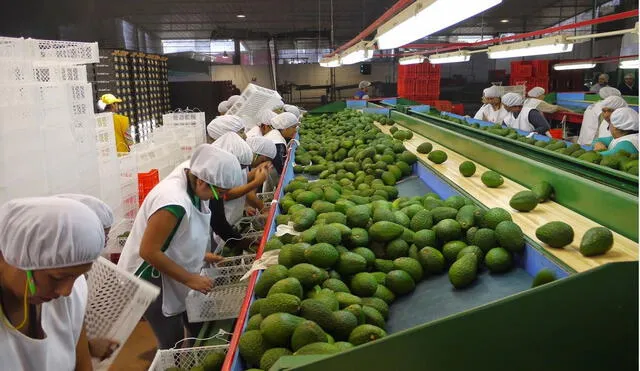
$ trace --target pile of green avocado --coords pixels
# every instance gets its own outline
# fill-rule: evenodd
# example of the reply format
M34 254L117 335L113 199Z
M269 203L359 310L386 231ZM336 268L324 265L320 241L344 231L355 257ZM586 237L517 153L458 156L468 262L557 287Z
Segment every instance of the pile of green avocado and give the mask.
M634 175L638 175L638 154L632 154L622 151L610 156L602 156L599 152L593 151L587 151L577 144L569 144L562 140L552 139L548 142L544 141L540 141L518 134L515 129L505 128L499 125L491 126L481 126L476 123L470 124L465 120L445 115L439 117L449 121L486 131L492 134L515 140L563 155L570 156L577 159L628 173Z
M524 234L505 209L497 208L484 211L469 199L458 195L442 200L435 192L410 198L399 197L395 183L411 173L411 166L417 159L406 150L401 141L383 133L372 124L380 118L344 110L338 114L308 118L302 123L300 145L296 152L297 172L317 176L313 179L299 174L285 188L285 194L279 201L281 213L277 218L277 224L289 224L297 233L270 238L264 251L279 250L278 264L265 269L255 286L256 300L252 303L246 328L239 341L239 352L246 365L267 371L284 355L334 354L385 337L385 324L391 314L390 307L397 297L410 294L421 280L448 272L453 289L462 289L472 284L483 267L494 273L509 272L517 255L523 251L525 244Z

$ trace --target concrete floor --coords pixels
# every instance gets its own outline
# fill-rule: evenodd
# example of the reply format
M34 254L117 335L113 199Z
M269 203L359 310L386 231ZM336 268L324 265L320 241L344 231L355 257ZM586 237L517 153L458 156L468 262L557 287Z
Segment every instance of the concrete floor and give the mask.
M152 362L156 352L156 340L150 327L146 321L140 321L119 354L109 369L115 371L143 371L148 369Z

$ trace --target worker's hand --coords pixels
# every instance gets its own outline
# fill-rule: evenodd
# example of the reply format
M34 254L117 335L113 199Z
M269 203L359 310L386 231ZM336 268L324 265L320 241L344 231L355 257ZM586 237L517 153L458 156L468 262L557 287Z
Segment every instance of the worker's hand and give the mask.
M192 274L188 280L187 279L186 285L193 290L206 294L210 292L213 287L213 282L211 278L199 275L200 274Z
M258 210L254 209L256 208L248 207L246 210L247 215L250 216L254 216L258 214Z
M224 260L224 257L223 257L219 255L208 252L206 254L205 252L205 257L204 259L207 263L212 264L216 264Z
M603 151L608 149L608 148L605 144L600 142L596 142L593 147L595 151Z
M265 182L268 176L269 170L265 167L260 167L256 169L256 172L254 176L254 181L259 184L261 184Z
M119 343L108 339L97 338L97 339L88 339L89 351L92 358L97 358L102 361L110 357L120 345Z

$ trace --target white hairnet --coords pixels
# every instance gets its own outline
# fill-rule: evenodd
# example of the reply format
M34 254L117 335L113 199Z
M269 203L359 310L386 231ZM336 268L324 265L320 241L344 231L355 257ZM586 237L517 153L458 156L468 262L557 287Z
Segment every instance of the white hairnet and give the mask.
M635 77L633 73L628 73L624 75L625 80L627 78L631 78L635 79Z
M230 97L227 100L229 104L229 107L231 107L241 99L241 96L239 95L234 95Z
M524 102L524 98L519 94L511 92L509 92L502 96L502 103L506 106L510 107L517 106L522 106Z
M359 89L361 89L371 86L371 83L368 81L361 81L359 84Z
M271 120L271 126L276 129L283 130L289 128L298 124L298 118L293 114L289 112L284 112L279 114Z
M245 127L244 121L241 117L233 115L225 115L223 116L219 116L214 119L208 124L207 128L207 132L210 137L214 139L217 139L224 134L230 132L236 133L244 129Z
M600 102L600 107L603 108L611 108L615 110L623 107L627 107L628 105L626 101L621 97L615 96L610 96Z
M261 127L259 126L255 126L249 130L245 130L245 134L247 138L254 137L260 137L262 136Z
M483 95L487 98L499 98L501 95L500 88L496 86L492 86L483 90Z
M103 249L105 241L104 229L97 215L87 206L75 200L56 197L35 197L11 200L0 207L0 251L5 261L12 266L24 270L52 269L76 266L90 263L97 259Z
M230 132L223 135L212 144L212 145L224 150L230 153L236 157L241 165L245 165L246 166L251 165L253 157L253 152L251 148L238 134Z
M243 182L240 164L236 157L230 153L215 146L206 144L202 144L195 149L192 155L189 167L193 175L209 184L220 188L229 189L240 186Z
M608 86L604 86L606 87L602 87L599 91L599 94L602 99L605 99L610 96L616 96L620 97L622 96L621 92L617 89L613 87Z
M623 130L638 131L639 127L639 121L638 112L629 107L622 107L614 111L611 116L611 124L618 129Z
M222 113L223 114L227 112L229 110L230 106L228 101L224 101L220 103L219 102L218 108L218 112Z
M269 124L273 118L275 118L278 114L270 110L263 110L258 113L258 114L257 118L260 124Z
M285 104L282 100L278 102L273 108L273 110L279 109L283 109L285 105Z
M301 114L301 113L298 107L291 105L285 104L284 107L284 111L287 112L293 113L295 116L299 118Z
M89 195L79 194L59 194L54 196L56 197L65 198L74 200L82 203L87 206L97 215L100 220L102 224L104 229L111 228L114 223L114 218L112 210L106 203L99 199L95 197Z
M534 87L529 91L527 95L530 97L535 98L539 97L545 94L545 89L541 87Z
M274 142L268 139L261 136L257 136L253 137L249 137L246 141L251 148L254 153L259 155L263 155L271 159L275 158L277 154L277 150Z

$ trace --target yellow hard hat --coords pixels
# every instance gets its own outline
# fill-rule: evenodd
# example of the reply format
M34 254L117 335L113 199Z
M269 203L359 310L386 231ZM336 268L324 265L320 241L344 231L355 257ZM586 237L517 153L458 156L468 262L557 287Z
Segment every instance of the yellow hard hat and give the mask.
M115 103L121 103L122 101L123 100L116 97L112 94L103 94L100 99L104 104L109 105Z

